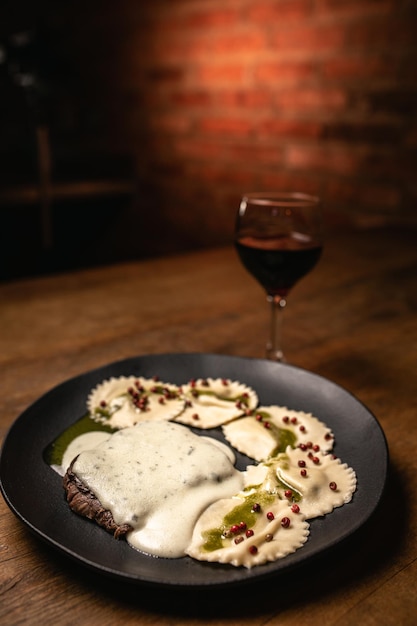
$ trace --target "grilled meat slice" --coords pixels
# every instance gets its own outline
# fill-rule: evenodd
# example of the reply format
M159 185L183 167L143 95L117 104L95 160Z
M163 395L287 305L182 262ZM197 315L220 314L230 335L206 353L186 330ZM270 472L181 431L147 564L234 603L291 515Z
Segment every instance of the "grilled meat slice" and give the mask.
M63 485L65 490L68 503L72 511L91 520L93 520L116 538L124 537L133 528L128 524L117 525L110 510L104 508L101 503L94 494L76 475L73 470L73 465L76 459L74 459L70 465L63 479Z

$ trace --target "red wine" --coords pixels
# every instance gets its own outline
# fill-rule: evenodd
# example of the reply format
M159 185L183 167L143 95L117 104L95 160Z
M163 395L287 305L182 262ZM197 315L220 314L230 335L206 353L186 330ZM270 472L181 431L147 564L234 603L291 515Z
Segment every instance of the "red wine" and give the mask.
M247 269L265 289L269 295L286 296L295 283L312 269L319 259L322 251L322 246L308 237L287 236L262 238L247 236L239 238L235 243L237 251L243 264Z

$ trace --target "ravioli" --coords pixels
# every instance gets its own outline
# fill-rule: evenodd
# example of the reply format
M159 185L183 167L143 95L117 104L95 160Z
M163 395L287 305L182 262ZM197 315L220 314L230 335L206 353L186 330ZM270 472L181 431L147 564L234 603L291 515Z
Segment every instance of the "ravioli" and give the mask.
M87 405L90 418L114 428L115 433L85 433L70 443L64 455L63 468L79 453L72 466L103 505L113 512L115 522L129 524L132 530L126 534L127 541L137 549L159 557L177 558L185 554L198 560L223 563L249 568L282 558L300 548L308 540L310 519L331 513L334 509L350 502L357 487L356 472L332 454L334 435L329 427L312 414L277 405L259 405L258 393L248 385L231 379L215 378L198 378L180 386L145 377L123 376L103 381L90 392ZM243 472L235 469L234 449L254 460ZM206 436L204 431L220 427L228 445ZM166 517L173 522L166 531ZM123 473L128 478L118 483Z
M198 560L220 562L249 568L283 557L300 548L309 536L309 525L307 520L327 514L351 500L356 487L356 475L353 469L332 455L312 451L310 447L293 449L289 446L286 451L266 462L248 466L245 473L245 489L235 497L213 503L202 515L197 522L187 554Z
M243 417L223 426L223 432L226 439L236 450L260 462L286 450L287 446L295 447L300 444L313 444L323 451L331 451L333 444L333 435L330 429L317 418L310 413L292 410L285 407L272 405L259 407L249 416Z
M249 568L282 558L300 548L308 538L309 526L303 514L295 507L291 507L288 502L274 497L267 499L263 494L248 495L241 493L238 497L220 500L214 503L201 515L196 524L191 542L186 551L188 555L198 560L224 563ZM258 504L258 499L264 504Z
M258 403L258 397L255 391L247 385L229 379L215 378L200 378L182 386L182 392L186 402L184 410L174 420L180 423L202 429L214 428L231 421L255 408Z
M320 452L314 453L309 449L303 450L299 448L295 449L288 448L285 454L280 455L270 463L278 479L285 485L289 485L289 490L301 495L299 503L307 519L324 515L351 501L353 494L356 489L357 479L354 470L333 455ZM281 495L285 495L285 490L281 488Z
M105 423L113 428L118 429L129 427L143 421L155 420L153 421L171 420L184 409L185 401L181 396L180 389L176 385L160 382L156 380L140 377L130 376L126 377L111 378L101 383L94 388L88 397L87 408L92 419Z

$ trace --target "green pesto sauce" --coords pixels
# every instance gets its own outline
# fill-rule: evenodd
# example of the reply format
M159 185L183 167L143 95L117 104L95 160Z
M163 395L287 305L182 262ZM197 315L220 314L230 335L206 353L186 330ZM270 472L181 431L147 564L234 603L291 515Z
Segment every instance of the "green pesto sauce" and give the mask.
M294 448L296 447L297 437L295 433L287 429L281 428L277 426L271 422L269 422L270 414L265 411L255 411L256 415L260 415L264 424L268 421L268 430L274 439L276 440L277 444L271 455L271 456L275 456L286 451L287 446Z
M100 417L100 418L108 420L112 415L111 411L105 408L101 407L98 407L94 408L94 414Z
M150 393L154 393L164 395L168 389L169 395L170 393L171 398L175 398L179 397L179 393L176 389L172 389L164 385L156 383L152 388L150 391L146 391L142 392L142 396L144 394L150 395Z
M61 465L64 453L69 444L77 437L88 432L99 431L112 433L116 430L104 424L96 422L87 414L70 426L62 433L48 446L44 452L44 460L50 465Z
M111 418L113 414L117 411L119 407L115 406L96 406L94 409L94 414L98 416L98 418L107 420ZM131 396L127 393L122 393L114 399L123 398L128 399L128 401L131 401ZM150 394L145 392L141 394L142 397ZM93 429L96 430L101 430L99 429Z
M230 395L226 397L219 393L213 391L208 388L193 388L191 391L191 395L195 397L202 395L206 395L215 397L221 400L233 403L240 402L247 405L249 401L248 397L243 394L236 396L231 397Z
M294 487L282 479L278 474L278 468L289 469L289 460L287 454L279 454L276 458L272 458L268 461L264 463L267 467L272 468L273 478L276 484L276 488L271 491L271 488L269 488L270 493L275 493L282 497L282 494L289 489L292 493L291 502L299 502L302 498L302 493L298 492ZM248 487L247 489L256 488L259 486ZM270 473L268 478L271 478Z
M220 527L211 529L204 533L204 540L203 549L209 552L223 548L224 533L233 525L241 522L245 522L248 529L254 526L260 513L252 511L254 504L259 504L262 510L276 499L275 495L265 492L257 492L248 496L239 504L232 509L223 519Z
M282 429L273 425L272 424L270 429L274 437L278 442L278 444L271 455L274 456L285 451L288 445L289 446L294 449L296 444L297 439L296 435L291 431L286 429Z

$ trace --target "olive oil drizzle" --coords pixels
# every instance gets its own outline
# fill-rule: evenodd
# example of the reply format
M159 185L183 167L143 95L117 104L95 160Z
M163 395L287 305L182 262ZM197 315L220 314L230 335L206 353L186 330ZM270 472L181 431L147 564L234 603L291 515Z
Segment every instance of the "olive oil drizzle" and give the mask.
M287 447L296 448L297 437L295 433L291 430L277 426L269 420L271 416L267 411L255 411L253 413L254 418L266 428L267 428L271 435L276 440L276 446L270 457L274 457L280 453L284 453Z
M204 533L204 543L202 547L207 553L224 547L224 540L227 537L229 529L236 524L244 523L247 529L251 529L255 524L260 513L254 509L254 505L260 505L261 509L274 502L276 495L263 491L256 491L247 496L228 513L224 517L219 527L214 528L209 530Z
M224 548L224 540L230 537L230 528L235 525L244 524L247 529L252 529L258 518L259 514L266 506L270 505L277 499L281 500L285 499L291 502L299 502L302 498L302 494L296 490L289 484L280 478L277 473L280 463L285 463L286 459L285 455L280 454L276 459L272 459L270 463L266 464L268 468L267 476L262 484L248 486L244 489L243 494L247 493L241 503L236 505L230 512L225 515L220 525L203 533L204 542L202 547L205 551L209 552ZM291 497L284 496L287 491L291 491Z
M63 456L69 444L78 436L86 433L96 431L107 432L111 434L115 432L115 430L107 425L96 421L91 418L89 414L86 414L60 434L44 451L44 459L47 464L60 466L62 463Z
M202 395L212 396L220 400L226 401L232 403L239 403L242 405L249 406L249 399L247 395L243 393L236 396L226 396L214 391L207 388L199 388L195 387L190 391L190 395L195 398L197 398Z

